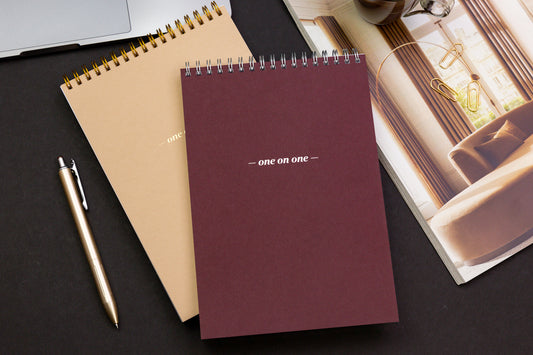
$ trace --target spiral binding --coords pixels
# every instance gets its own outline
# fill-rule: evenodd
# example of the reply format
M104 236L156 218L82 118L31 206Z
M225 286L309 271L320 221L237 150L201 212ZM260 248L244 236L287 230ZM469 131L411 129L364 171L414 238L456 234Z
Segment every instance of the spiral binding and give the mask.
M120 54L118 55L114 52L110 52L111 61L109 61L104 57L100 57L101 64L106 72L112 69L111 63L116 67L120 66L121 62L119 58L122 57L124 63L135 57L139 56L139 51L146 52L150 50L146 43L149 43L153 49L158 47L157 38L160 40L161 44L165 44L168 40L167 35L171 40L177 38L177 33L186 34L186 29L177 18L174 30L170 24L165 25L166 33L157 28L155 37L151 34L146 35L148 42L139 36L138 41L139 45L137 48L133 42L129 42L129 53L123 48L120 49ZM220 16L223 14L215 0L210 3L212 11L206 6L202 6L202 12L210 22L214 17L213 12ZM92 80L92 72L97 76L101 75L102 71L96 62L92 60L91 64L93 69L91 72L85 64L81 67L86 80ZM193 18L199 26L203 25L205 22L198 10L193 11ZM190 16L186 15L184 19L186 26L192 30L196 27ZM76 70L72 72L74 81L79 85L83 83L82 78ZM63 78L67 88L72 89L73 85L67 75L64 75Z
M332 51L332 58L328 57L328 51L322 51L320 55L315 52L312 53L312 66L318 66L320 62L320 56L322 57L322 65L329 66L331 58L333 61L333 65L339 65L343 56L344 58L344 64L351 64L351 57L353 57L355 63L360 63L360 57L358 52L355 48L351 50L343 49L341 56L336 49ZM306 52L302 52L301 57L300 64L303 67L309 67L309 62ZM198 59L195 63L195 72L196 76L202 76L202 68L201 63ZM242 72L245 71L245 64L243 58L239 56L237 65L238 71ZM287 59L285 54L281 54L279 63L282 69L287 69ZM248 62L248 71L254 71L256 63L254 57L250 56ZM228 58L226 69L228 73L234 73L234 67L232 58ZM294 51L291 55L291 67L296 68L298 65L298 59L297 55ZM271 70L275 70L277 63L274 55L270 55L269 60L269 66ZM264 56L259 56L259 68L261 71L265 70L267 65ZM185 76L189 78L192 74L191 66L189 62L185 62ZM222 61L219 57L217 60L217 73L220 74L224 72ZM213 72L211 65L211 60L207 60L205 70L207 75L211 75Z

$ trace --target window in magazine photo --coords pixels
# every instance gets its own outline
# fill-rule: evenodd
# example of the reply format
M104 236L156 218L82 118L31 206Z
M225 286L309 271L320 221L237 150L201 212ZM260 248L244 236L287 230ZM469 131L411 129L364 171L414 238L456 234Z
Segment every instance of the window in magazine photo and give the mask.
M491 1L485 0L456 0L448 15L440 17L429 14L414 1L328 0L285 0L288 8L310 46L318 51L348 48L355 48L366 55L373 103L376 138L383 163L457 283L468 281L533 243L533 188L533 43L529 36L533 33L532 0ZM383 26L367 22L369 11L383 11L381 6L388 11ZM405 16L409 11L417 14Z

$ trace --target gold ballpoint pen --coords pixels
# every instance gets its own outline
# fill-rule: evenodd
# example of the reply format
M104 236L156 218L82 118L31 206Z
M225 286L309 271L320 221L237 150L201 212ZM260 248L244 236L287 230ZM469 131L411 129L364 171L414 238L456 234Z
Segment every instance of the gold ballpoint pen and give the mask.
M92 232L87 220L84 210L88 210L88 208L80 178L74 160L71 161L72 167L67 167L62 156L58 157L59 169L59 176L69 203L70 208L76 224L84 250L92 272L101 300L109 317L115 326L118 328L118 316L117 307L98 251L93 236Z

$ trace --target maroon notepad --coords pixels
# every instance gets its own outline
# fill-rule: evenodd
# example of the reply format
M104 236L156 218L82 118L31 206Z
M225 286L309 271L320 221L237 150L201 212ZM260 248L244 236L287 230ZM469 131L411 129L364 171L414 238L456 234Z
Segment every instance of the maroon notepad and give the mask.
M326 66L321 56L316 66L310 58L307 67L298 59L294 68L288 59L285 69L278 60L273 70L268 60L264 69L256 62L250 71L250 64L227 66L210 68L191 68L191 76L182 70L183 96L201 332L202 338L212 338L390 322L398 320L376 145L371 112L366 64L363 55L359 64L351 54L349 64L340 55L338 64L330 57Z

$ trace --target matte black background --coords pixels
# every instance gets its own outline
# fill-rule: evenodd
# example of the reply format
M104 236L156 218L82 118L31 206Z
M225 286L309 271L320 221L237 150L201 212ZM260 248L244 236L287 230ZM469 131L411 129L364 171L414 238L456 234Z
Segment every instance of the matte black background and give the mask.
M399 323L205 341L200 340L198 317L181 323L81 130L59 88L63 75L86 64L124 46L125 42L94 46L73 51L0 61L0 166L2 175L0 186L0 353L199 353L226 353L243 352L266 353L531 353L533 347L532 320L533 309L531 260L533 248L526 249L468 284L457 287L385 171L382 175L400 317ZM89 218L119 307L120 330L116 330L107 317L101 305L58 177L56 157L61 154L77 158L90 206ZM232 1L234 20L254 55L299 52L308 49L281 0Z

